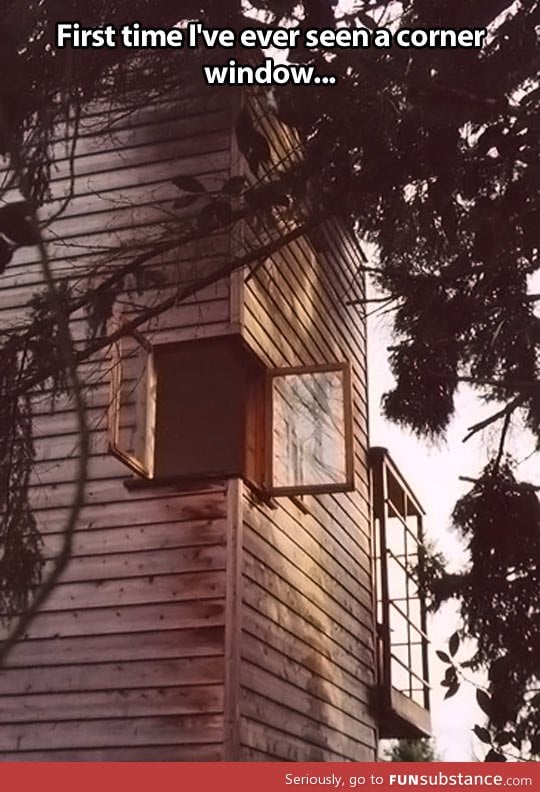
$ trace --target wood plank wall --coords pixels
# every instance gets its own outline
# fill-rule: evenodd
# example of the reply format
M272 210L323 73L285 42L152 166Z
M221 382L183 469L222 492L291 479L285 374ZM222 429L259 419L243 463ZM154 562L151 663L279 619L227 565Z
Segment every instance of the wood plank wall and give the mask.
M107 452L107 409L110 395L107 352L82 366L91 435L89 483L71 560L61 582L0 672L0 760L217 760L223 757L226 555L230 534L229 485L225 482L181 494L165 489L128 491L122 482L131 473ZM231 104L226 94L189 88L181 99L150 103L143 109L121 107L105 134L99 109L86 113L75 153L74 196L48 233L51 262L57 275L84 282L99 262L94 253L97 246L127 246L120 263L156 230L156 223L170 217L171 202L179 193L170 180L177 174L194 175L210 189L230 174ZM62 532L74 486L78 453L75 415L69 398L59 397L53 408L48 390L35 396L37 465L31 493L44 543L48 571L62 541ZM219 282L199 293L148 329L154 340L184 339L230 331L229 282ZM1 322L4 329L24 321L27 301L43 283L36 248L19 249L0 281ZM210 237L168 259L176 277L187 279L223 261L230 247L227 236ZM70 188L68 146L59 140L58 147L67 153L53 172L53 201L44 211L53 214ZM82 344L86 327L81 316L72 318L73 334Z
M372 562L367 463L367 424L365 327L361 312L345 302L364 293L358 250L337 223L329 223L326 232L329 243L325 254L316 253L308 238L301 238L271 258L246 283L244 301L244 331L247 342L272 367L350 360L353 370L356 491L346 494L304 497L301 501L280 497L268 506L244 485L240 678L240 760L306 761L374 760L377 734L371 701L375 670ZM274 164L296 145L293 138L265 115L265 109L252 97L250 107L271 145Z
M348 360L353 364L357 487L354 493L264 504L244 485L230 481L182 494L162 489L127 491L122 483L127 470L107 453L108 355L104 353L83 366L91 432L90 482L71 561L60 585L0 673L0 760L311 760L373 760L376 730L369 697L374 679L371 547L368 513L365 342L363 322L356 309L344 306L343 298L362 291L357 253L345 234L334 225L328 227L331 253L321 257L307 239L298 240L259 269L240 296L227 281L214 284L145 329L154 341L178 340L242 330L247 341L269 366ZM195 175L211 188L238 169L238 155L231 143L232 104L225 93L194 92L185 100L118 115L110 136L99 133L99 112L85 119L76 157L75 195L50 234L50 255L58 276L89 278L97 261L88 251L97 245L126 245L122 261L155 230L177 193L170 180L179 173ZM73 490L78 454L75 417L69 399L59 398L52 412L49 392L36 396L38 461L32 494L49 564L61 544L61 530ZM41 283L39 263L34 249L19 250L0 282L3 327L22 321L27 301ZM231 249L228 235L214 235L160 263L172 283L222 263ZM70 187L68 156L54 175L52 213ZM292 144L271 121L264 124L276 159ZM73 333L81 339L85 322L73 317ZM156 299L149 289L143 299Z

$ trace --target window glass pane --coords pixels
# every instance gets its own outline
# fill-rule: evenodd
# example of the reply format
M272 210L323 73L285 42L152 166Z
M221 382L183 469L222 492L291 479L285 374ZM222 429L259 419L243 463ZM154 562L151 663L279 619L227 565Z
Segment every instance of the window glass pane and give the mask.
M118 428L117 443L123 452L132 455L140 455L142 442L141 409L140 411L141 396L146 386L146 372L147 352L131 337L120 339L120 356L121 378L118 402Z
M273 440L273 484L274 488L332 486L346 486L348 479L346 441L344 374L342 370L294 373L273 376L273 422L272 426Z
M152 355L149 349L143 347L138 339L128 336L119 340L113 347L112 396L110 414L110 442L111 450L136 472L151 476L153 471L155 383L153 374Z

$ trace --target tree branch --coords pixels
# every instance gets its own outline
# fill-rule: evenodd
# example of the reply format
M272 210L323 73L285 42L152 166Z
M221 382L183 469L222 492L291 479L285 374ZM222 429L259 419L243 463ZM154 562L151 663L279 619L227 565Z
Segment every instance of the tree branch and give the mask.
M510 425L511 421L512 411L508 411L505 416L500 438L498 452L494 464L494 469L497 470L500 465L504 451L505 443Z
M523 403L524 397L519 395L506 405L500 410L483 420L469 427L468 428L468 433L464 438L462 442L467 442L475 434L495 422L501 418L509 418L514 411Z
M31 194L25 179L23 166L16 146L12 143L9 151L12 168L17 175L21 192L29 207L31 221L35 230L43 275L56 319L59 350L72 392L74 401L80 446L77 476L74 495L63 531L62 547L54 562L53 568L48 577L40 587L29 608L20 615L9 635L0 646L0 666L4 663L9 653L26 630L54 589L71 556L73 536L84 499L89 451L89 438L83 394L77 368L77 359L69 328L69 316L64 313L62 300L57 290L45 243L39 228L39 222L31 200ZM11 141L11 133L0 105L0 127L6 140Z
M457 478L461 481L468 483L477 484L479 481L479 479L467 476L460 476ZM532 490L536 491L540 491L540 484L539 486L533 485L527 485L530 486Z
M291 242L303 236L322 220L322 215L318 214L313 216L299 226L254 250L250 250L246 254L226 263L207 275L186 286L167 299L141 312L132 320L126 323L109 335L96 339L84 349L76 353L76 362L79 364L113 343L137 329L146 322L194 295L202 289L246 266L269 257ZM54 364L30 376L14 391L7 394L12 396L21 395L44 381L58 370ZM150 250L136 258L137 267L153 259L166 248L173 249L180 244L177 239L174 243L165 243L156 249ZM196 237L200 239L200 231Z

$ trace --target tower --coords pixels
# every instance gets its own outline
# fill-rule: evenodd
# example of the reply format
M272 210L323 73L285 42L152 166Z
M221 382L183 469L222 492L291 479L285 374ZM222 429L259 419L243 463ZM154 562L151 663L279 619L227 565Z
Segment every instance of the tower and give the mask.
M148 318L81 363L92 442L89 477L70 562L56 588L0 672L0 757L5 760L169 761L194 760L368 761L375 759L378 736L419 735L429 731L425 615L414 581L421 539L421 508L384 450L369 451L364 319L362 261L354 236L339 218L327 218L317 229L300 233L297 219L284 210L263 226L243 218L234 226L222 223L224 210L241 213L241 185L265 185L301 152L301 142L273 116L262 92L205 91L187 81L183 96L150 98L145 106L123 108L103 125L103 108L87 108L73 157L61 159L52 183L54 204L73 186L73 198L49 230L49 252L57 277L99 283L104 271L103 248L110 247L109 270L127 265L172 217L198 224L198 233L180 248L157 242L158 252L125 279L106 329L114 334L144 314ZM76 476L77 436L70 398L51 400L47 393L35 395L36 470L32 495L48 561L57 554ZM0 285L5 313L21 309L42 284L37 250L20 249ZM256 179L238 135L241 113L264 143L266 161ZM87 320L75 315L71 326L79 345L87 344ZM247 249L264 251L242 267Z

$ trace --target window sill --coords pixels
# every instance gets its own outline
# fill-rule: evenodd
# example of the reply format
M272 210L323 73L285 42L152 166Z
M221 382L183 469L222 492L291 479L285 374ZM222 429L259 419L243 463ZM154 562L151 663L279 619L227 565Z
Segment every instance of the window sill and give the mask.
M124 487L129 491L133 491L166 489L176 491L201 491L211 489L221 484L225 485L226 480L231 476L222 473L196 477L174 476L152 478L132 477L123 480Z
M245 477L243 480L245 485L245 493L249 502L256 506L265 506L273 510L277 509L277 504L273 497L266 490L249 478Z
M249 479L245 478L244 482L246 486L246 495L249 501L254 505L258 506L262 505L273 510L277 509L279 501L270 493L259 486ZM305 502L303 494L298 496L287 496L288 500L298 509L304 514L311 514L311 511Z

